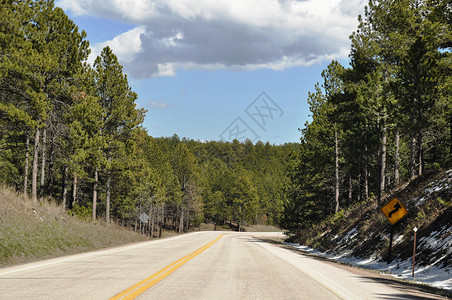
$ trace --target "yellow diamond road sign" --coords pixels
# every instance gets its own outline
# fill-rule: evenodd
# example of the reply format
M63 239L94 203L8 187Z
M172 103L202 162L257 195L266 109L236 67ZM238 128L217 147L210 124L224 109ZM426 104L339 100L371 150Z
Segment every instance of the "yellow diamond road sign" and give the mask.
M391 223L393 225L406 216L408 212L407 211L403 205L399 202L397 198L394 198L393 200L388 203L382 208L381 209Z

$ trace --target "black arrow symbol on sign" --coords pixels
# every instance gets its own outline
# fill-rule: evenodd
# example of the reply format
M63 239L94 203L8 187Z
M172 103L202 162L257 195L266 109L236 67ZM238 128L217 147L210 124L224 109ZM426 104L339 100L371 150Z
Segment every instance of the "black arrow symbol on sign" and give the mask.
M390 213L389 211L388 217L391 218L391 216L395 213L400 209L401 209L401 207L400 203L397 202L394 206L394 208Z

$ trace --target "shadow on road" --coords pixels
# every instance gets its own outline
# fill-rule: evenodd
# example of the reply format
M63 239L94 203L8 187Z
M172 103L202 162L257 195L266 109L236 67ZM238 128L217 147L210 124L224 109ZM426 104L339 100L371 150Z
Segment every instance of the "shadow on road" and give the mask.
M449 299L445 296L440 294L431 294L436 291L424 288L407 283L392 279L372 276L368 277L364 276L359 277L369 282L377 282L398 290L403 292L405 295L396 294L392 296L387 294L379 296L378 299L408 299L412 300L433 299ZM445 292L441 290L438 293Z

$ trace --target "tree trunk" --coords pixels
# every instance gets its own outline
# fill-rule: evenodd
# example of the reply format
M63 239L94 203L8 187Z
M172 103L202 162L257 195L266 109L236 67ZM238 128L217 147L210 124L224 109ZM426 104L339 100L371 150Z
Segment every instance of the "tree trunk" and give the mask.
M93 200L92 213L92 217L93 221L95 221L97 217L96 215L97 205L97 199L98 181L98 174L99 170L98 167L95 167L94 181L93 194Z
M39 147L40 129L36 128L33 156L32 171L32 198L33 202L37 202L37 185L38 169L38 165Z
M155 211L154 206L151 206L150 210L151 220L150 233L150 237L153 238L154 229L155 225Z
M450 119L449 123L450 122L449 126L450 136L449 144L450 150L449 148L450 153L449 153L452 158L452 112L450 115Z
M73 179L72 196L72 201L71 208L73 208L77 201L77 186L78 178L76 174L73 175Z
M186 231L189 231L190 229L190 212L188 211L186 212L185 223L185 227L184 227Z
M63 187L62 202L62 206L64 212L66 210L67 196L68 191L67 186L68 170L69 172L68 166L65 166L64 170L63 179Z
M162 234L162 227L164 226L165 222L164 213L165 203L162 203L161 214L161 219L159 225L159 236L157 237L161 238Z
M377 208L380 204L381 200L381 161L382 156L381 153L382 147L382 143L380 144L381 139L382 141L382 131L380 119L380 115L378 113L377 120L377 126L378 136L377 140L379 144L377 148L377 172L376 170L377 176L376 174L377 182L376 192L377 196Z
M135 213L135 225L134 232L137 232L138 222L138 213Z
M394 182L396 187L398 187L400 183L400 133L398 128L396 128L395 137L395 169Z
M422 133L423 132L419 131L418 136L418 144L417 142L418 148L418 153L419 159L418 157L419 165L419 176L422 176L424 173L424 167L423 150L423 146L422 144L423 140Z
M352 202L353 186L352 177L350 173L349 176L349 195L348 193L349 204L353 203Z
M181 213L179 225L179 233L180 235L183 231L184 221L184 210L185 209L181 208Z
M339 210L339 156L338 133L336 129L335 132L335 212L336 214Z
M411 133L411 148L410 159L410 163L411 179L414 179L416 176L416 136L413 130Z
M28 185L29 167L29 148L30 142L29 131L27 131L26 138L26 146L25 157L24 176L24 198L27 199L28 197L27 188L28 190Z
M45 127L43 130L42 150L41 167L40 193L40 197L43 198L45 193L45 187L44 189L45 181L45 175L46 155L46 147L47 131Z
M369 195L369 179L368 162L368 149L366 144L365 149L366 156L365 160L364 173L364 186L365 192L364 190L365 196L365 201L368 201Z
M380 184L380 190L379 192L380 198L384 195L385 187L386 168L387 140L387 129L385 120L383 118L382 138L381 151L381 155Z
M107 178L106 187L106 223L109 224L110 224L110 205L111 187L111 174L109 173Z
M361 171L358 177L358 202L361 202L362 196L362 184L361 182L362 178L362 174Z
M48 182L47 187L47 191L48 195L53 195L54 175L54 168L55 158L54 160L55 154L55 134L52 134L51 141L50 154L49 167Z

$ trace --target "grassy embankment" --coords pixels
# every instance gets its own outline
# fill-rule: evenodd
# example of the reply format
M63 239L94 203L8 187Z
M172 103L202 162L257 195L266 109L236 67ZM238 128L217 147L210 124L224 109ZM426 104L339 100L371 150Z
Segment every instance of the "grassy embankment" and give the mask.
M30 199L26 200L20 195L7 188L0 187L0 267L84 252L99 249L117 246L135 242L149 240L149 238L143 235L114 224L108 226L103 222L84 221L63 212L61 207L48 200L40 201L34 204ZM280 231L277 227L259 225L245 227L244 231ZM214 224L201 224L200 230L214 230ZM165 231L162 237L167 237L178 233L170 231ZM218 226L217 230L231 230L231 228Z
M63 212L61 207L47 200L34 203L30 200L26 200L20 195L7 188L0 187L0 266L4 266L23 263L48 258L84 252L92 250L111 247L145 240L149 239L142 235L113 224L108 226L101 222L82 221Z

